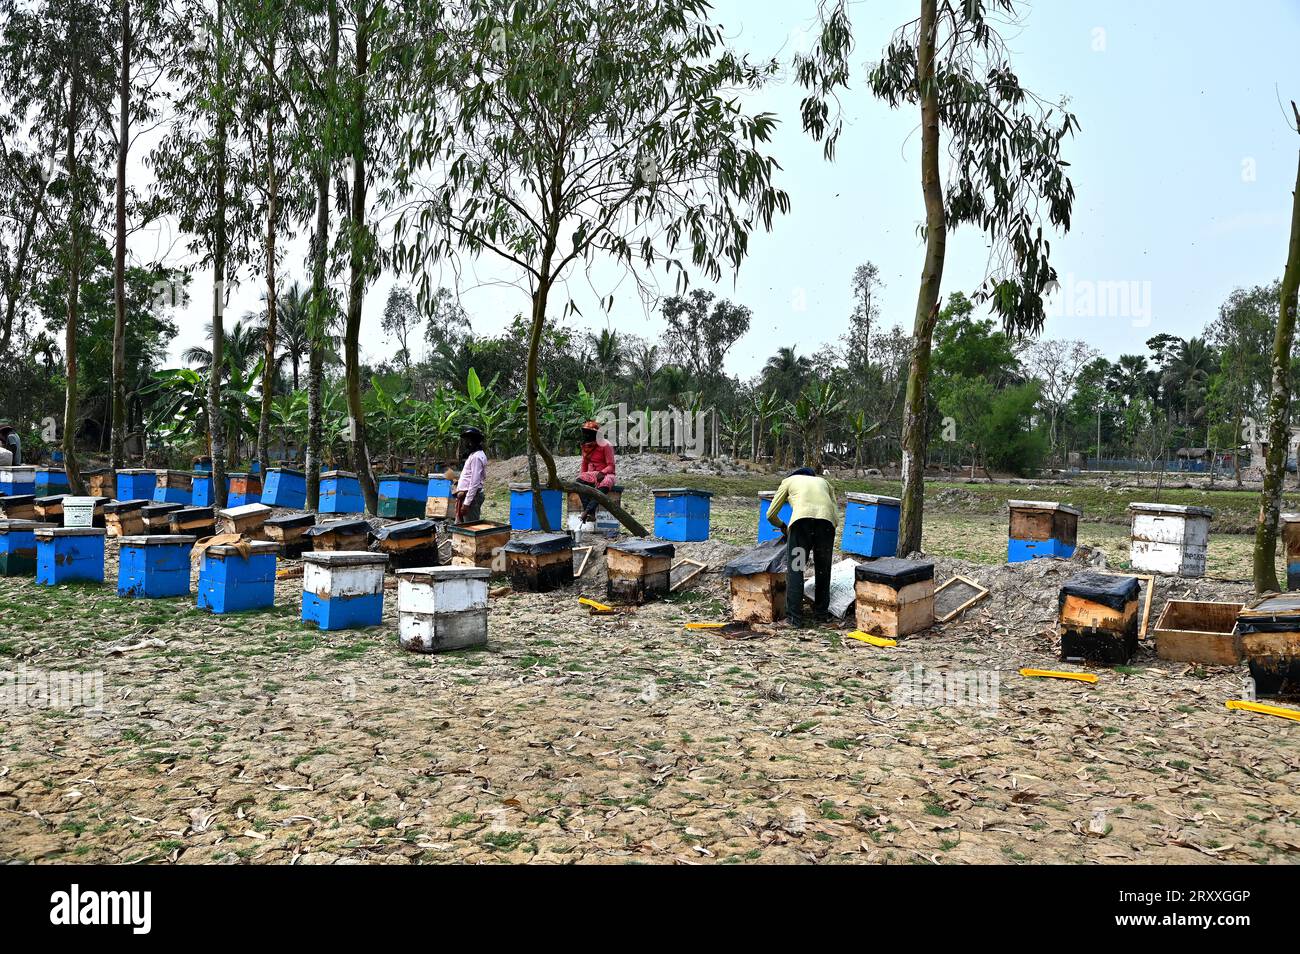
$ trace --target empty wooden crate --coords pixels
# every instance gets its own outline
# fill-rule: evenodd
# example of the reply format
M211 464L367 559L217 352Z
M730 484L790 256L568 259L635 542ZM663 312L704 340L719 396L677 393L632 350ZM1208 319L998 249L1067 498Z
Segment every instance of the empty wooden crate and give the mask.
M887 557L858 564L855 570L855 600L857 629L868 634L891 638L899 638L929 629L934 623L934 563L891 557Z
M569 534L554 532L529 532L510 540L504 547L507 571L513 588L518 591L543 593L571 585L574 579L573 568L573 540Z
M1058 620L1062 658L1108 665L1127 663L1136 651L1138 634L1140 584L1135 577L1086 572L1072 576L1061 588L1058 599Z
M452 564L458 566L473 566L492 569L494 558L510 539L511 531L509 525L488 521L481 521L470 524L457 524L450 527L452 550Z
M1237 617L1244 605L1239 603L1168 600L1154 629L1157 653L1160 658L1173 661L1192 662L1210 665L1233 666L1242 660L1240 641L1235 632Z
M606 550L607 574L607 598L614 602L630 604L639 604L670 593L670 577L675 548L672 543L651 539L633 539L610 544Z

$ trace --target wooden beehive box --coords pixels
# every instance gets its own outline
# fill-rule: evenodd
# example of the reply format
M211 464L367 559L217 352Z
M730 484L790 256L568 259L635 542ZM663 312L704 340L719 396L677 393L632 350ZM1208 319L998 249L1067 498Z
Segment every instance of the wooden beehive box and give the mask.
M573 564L573 540L569 534L552 532L528 532L510 540L504 547L508 574L513 588L518 591L543 593L571 585L574 579Z
M15 520L37 520L36 496L31 494L0 496L0 518Z
M432 519L445 520L453 516L455 511L454 507L455 499L453 478L447 474L433 473L428 475L426 492L425 517Z
M1079 509L1057 502L1018 500L1009 500L1008 562L1022 562L1033 558L1050 557L1068 559L1075 551L1077 539L1077 525L1080 514Z
M1136 651L1138 637L1140 584L1136 577L1090 572L1074 574L1061 588L1058 600L1058 620L1062 659L1080 659L1088 662L1108 665L1128 663Z
M437 525L433 520L425 518L414 518L378 528L372 533L378 550L388 556L389 564L393 569L436 566L440 562L437 544Z
M1242 610L1237 616L1237 629L1243 654L1248 664L1257 695L1293 697L1300 696L1300 594L1287 594L1262 599Z
M493 558L510 541L510 525L489 521L481 521L476 523L450 526L452 549L452 565L461 566L470 566L493 569Z
M1166 660L1199 663L1210 665L1231 666L1238 664L1243 658L1239 639L1235 631L1237 616L1244 606L1239 603L1168 600L1154 629L1158 657Z
M183 504L173 503L151 503L143 507L141 511L145 533L153 535L166 534L170 531L170 514L183 508Z
M174 535L189 535L197 537L204 537L213 535L215 531L215 510L211 507L191 507L177 509L168 514L169 532Z
M639 604L669 594L671 585L671 568L676 549L671 542L653 539L633 539L610 544L606 550L607 574L607 598L613 602L629 604Z
M108 536L117 537L141 535L144 531L143 509L151 503L144 499L135 499L106 504L104 508L105 524Z
M722 573L729 581L733 622L773 622L786 617L786 579L787 564L785 542L778 540L760 544L729 562L723 568Z
M868 634L890 638L899 638L929 629L934 625L934 565L928 562L887 557L859 564L855 569L855 599L856 623L859 630Z
M1280 530L1286 562L1287 591L1300 590L1300 514L1294 513L1282 513L1280 517Z
M429 653L464 649L484 645L488 635L488 584L491 571L485 568L452 566L403 569L398 572L399 643L405 649L416 652Z
M237 533L250 540L265 540L264 525L271 515L273 510L268 506L260 503L250 503L219 511L217 517L217 528L219 533Z
M66 495L62 494L37 497L34 503L37 518L45 522L61 524L63 517L63 502Z
M1128 507L1131 517L1130 565L1134 570L1195 578L1204 576L1206 564L1209 531L1213 510L1203 507L1142 503L1133 503Z
M369 524L363 519L342 519L319 524L306 530L306 536L310 539L313 550L328 551L356 551L365 550L368 546L370 530Z
M116 492L116 472L111 469L97 469L82 472L82 476L85 483L88 496L100 497L112 499Z
M262 528L267 539L280 545L280 556L298 558L305 552L313 548L312 541L307 535L309 530L315 526L315 515L311 513L302 514L284 514L268 518Z

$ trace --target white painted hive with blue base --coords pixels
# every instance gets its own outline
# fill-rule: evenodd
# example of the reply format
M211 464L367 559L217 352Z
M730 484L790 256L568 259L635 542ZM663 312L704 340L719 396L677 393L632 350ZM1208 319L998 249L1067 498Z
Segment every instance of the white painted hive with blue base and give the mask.
M488 599L488 581L491 571L487 568L460 566L441 566L398 570L399 644L412 652L431 653L449 651L485 645L487 641Z

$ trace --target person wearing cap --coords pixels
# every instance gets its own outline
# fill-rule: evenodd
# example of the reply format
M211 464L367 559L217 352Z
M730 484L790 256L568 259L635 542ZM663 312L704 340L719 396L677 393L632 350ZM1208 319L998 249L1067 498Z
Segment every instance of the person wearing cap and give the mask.
M21 444L17 431L9 421L0 421L0 447L7 451L12 458L7 465L17 466L22 464Z
M581 427L581 461L577 478L580 483L590 485L603 492L607 492L615 486L615 460L613 444L599 435L600 424L593 420L588 420ZM598 504L595 499L586 499L584 503L582 518L585 523L594 519Z
M470 426L462 431L461 440L467 456L456 487L456 505L455 520L459 524L477 522L481 517L481 509L483 505L487 458L484 448L484 436L480 430Z
M809 467L794 470L779 486L768 506L768 520L786 539L787 576L786 595L787 619L791 626L801 626L804 591L804 569L811 558L815 565L814 600L814 617L821 622L829 618L830 580L838 513L834 492L829 482ZM781 519L780 512L787 502L792 506L789 526Z

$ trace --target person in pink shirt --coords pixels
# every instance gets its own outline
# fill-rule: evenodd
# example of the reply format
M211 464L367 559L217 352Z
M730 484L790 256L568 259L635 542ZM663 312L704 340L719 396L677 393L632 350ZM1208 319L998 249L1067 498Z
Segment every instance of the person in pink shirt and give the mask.
M483 447L485 438L480 430L472 426L463 430L461 434L462 442L467 452L467 457L456 487L456 508L455 519L458 524L471 523L480 520L483 501L487 461L487 457Z
M615 486L615 459L613 445L607 440L599 436L599 423L593 420L583 423L581 442L581 462L577 479L581 483L588 484L605 493ZM584 501L583 522L594 520L598 505L597 501L590 499Z

